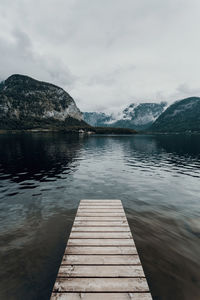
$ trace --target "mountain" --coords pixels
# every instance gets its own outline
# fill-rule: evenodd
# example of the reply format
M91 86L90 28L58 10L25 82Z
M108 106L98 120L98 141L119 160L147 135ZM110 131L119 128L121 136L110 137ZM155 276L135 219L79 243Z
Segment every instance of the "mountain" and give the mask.
M121 119L112 124L114 127L122 127L133 128L137 130L142 130L146 129L151 126L156 119L162 114L167 104L166 102L162 102L160 103L146 103L132 104L127 107L123 112L122 117Z
M92 126L98 126L100 127L104 126L108 126L109 123L114 121L114 120L112 116L113 115L109 115L101 112L85 112L84 111L83 116L84 121Z
M49 129L56 128L66 128L70 126L83 126L87 125L83 120L82 114L75 104L75 102L71 96L61 88L52 84L36 80L27 76L21 75L12 75L0 84L0 129L22 129L45 128Z
M93 126L104 126L124 128L130 128L138 130L142 130L146 129L151 126L156 119L161 115L167 106L167 102L162 102L160 103L148 103L130 104L129 106L116 116L117 115L111 114L109 115L104 113L88 112L84 113L84 120L88 123Z
M195 132L199 132L200 130L200 98L198 97L192 97L177 101L168 107L159 117L153 124L150 128L149 130L151 131L160 132L184 132L188 131Z

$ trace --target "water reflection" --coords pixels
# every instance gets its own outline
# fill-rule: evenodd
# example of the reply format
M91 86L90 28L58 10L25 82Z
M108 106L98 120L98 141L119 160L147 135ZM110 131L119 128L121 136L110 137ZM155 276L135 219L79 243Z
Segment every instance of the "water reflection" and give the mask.
M126 143L124 152L128 162L131 166L135 167L140 167L144 169L144 171L151 172L153 168L161 168L168 172L172 172L172 170L175 170L174 176L177 176L179 173L196 177L200 177L200 148L199 137L193 136L171 135L167 136L163 135L156 136L140 136L135 139L131 139Z
M60 173L68 174L72 170L72 166L67 168L67 165L70 164L80 149L81 145L79 142L77 144L78 136L76 135L53 134L47 133L44 135L37 133L39 134L26 134L4 135L1 136L0 151L0 180L10 179L12 181L19 183L29 179L40 181L53 181L57 178L61 178ZM34 183L25 183L30 186Z
M47 299L48 291L50 290L65 246L66 238L70 230L75 211L70 207L65 208L63 194L68 186L63 184L63 180L77 169L78 163L75 159L78 156L81 149L81 143L77 136L50 134L18 134L16 135L1 135L0 140L0 192L1 190L0 215L1 219L0 234L1 285L0 294L0 299ZM62 199L58 206L54 204ZM68 213L68 217L66 217L66 208Z
M199 183L200 169L200 136L95 136L80 138L76 135L47 134L0 135L0 256L1 264L0 299L48 299L51 291L80 198L118 198L122 199L144 267L145 271L155 299L195 300L199 298L200 290L198 285L199 275L199 244L200 224L199 220L200 210L199 198L200 190Z

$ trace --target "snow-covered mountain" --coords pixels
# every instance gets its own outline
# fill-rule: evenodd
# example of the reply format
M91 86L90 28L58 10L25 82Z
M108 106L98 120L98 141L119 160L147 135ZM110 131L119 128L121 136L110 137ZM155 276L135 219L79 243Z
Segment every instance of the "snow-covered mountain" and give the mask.
M125 109L117 114L110 114L91 112L84 113L83 117L85 121L91 125L96 126L105 126L125 128L130 128L138 130L143 130L149 128L153 123L163 112L167 106L167 102L163 102L159 103L135 103L131 104Z
M83 117L84 121L92 126L100 127L104 126L108 126L109 123L111 122L111 123L115 121L112 116L112 115L107 114L100 112L85 112L84 114L83 112Z

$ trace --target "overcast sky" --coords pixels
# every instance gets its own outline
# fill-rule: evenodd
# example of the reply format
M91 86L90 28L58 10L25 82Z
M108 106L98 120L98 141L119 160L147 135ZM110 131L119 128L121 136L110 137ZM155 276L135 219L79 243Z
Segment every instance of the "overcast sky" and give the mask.
M133 102L159 102L163 100L171 101L194 95L200 96L200 0L54 0L0 0L0 81L15 73L25 74L40 80L51 82L60 86L70 93L82 111L115 111Z

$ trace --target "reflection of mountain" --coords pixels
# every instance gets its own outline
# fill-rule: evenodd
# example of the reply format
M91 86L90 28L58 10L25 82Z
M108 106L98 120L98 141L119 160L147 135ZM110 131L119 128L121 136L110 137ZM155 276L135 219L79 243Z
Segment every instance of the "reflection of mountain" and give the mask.
M80 141L77 143L78 136L74 135L54 134L49 133L43 134L37 134L2 135L0 137L0 179L10 179L16 182L33 179L43 181L43 180L48 181L51 177L55 177L65 171L65 173L73 171L71 167L68 171L67 167L77 155L77 153L80 149Z
M198 135L188 135L181 134L177 135L160 135L156 136L156 139L158 147L162 148L168 153L173 154L177 156L185 157L185 159L196 159L200 158L200 136Z
M130 139L126 141L124 152L126 156L126 159L129 165L135 167L139 169L145 168L146 172L152 168L176 168L177 172L180 173L187 174L191 171L191 176L199 176L200 162L200 135L157 135L153 136L147 135L148 136L138 136L135 138Z
M193 158L197 159L200 158L200 135L138 135L137 137L131 138L127 138L125 144L124 144L128 151L134 152L141 155L148 155L150 160L151 155L158 155L158 157L165 153L172 154L178 156L183 156L187 159L188 158ZM121 142L126 139L120 139Z

